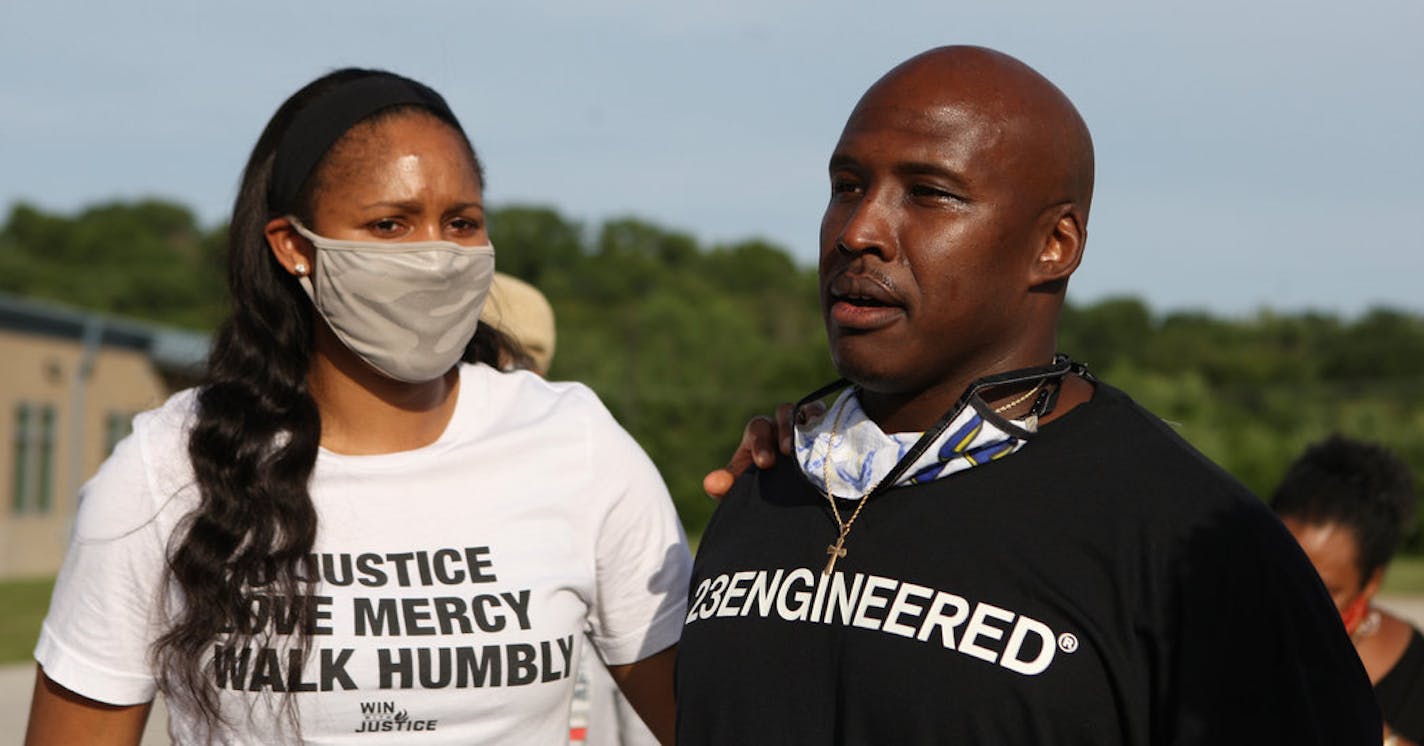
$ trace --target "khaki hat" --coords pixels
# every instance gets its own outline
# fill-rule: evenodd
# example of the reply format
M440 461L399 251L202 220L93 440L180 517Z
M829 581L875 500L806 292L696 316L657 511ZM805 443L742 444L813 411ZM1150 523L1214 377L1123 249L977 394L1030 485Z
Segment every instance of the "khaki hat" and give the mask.
M531 357L537 367L535 372L545 375L551 364L555 349L556 333L554 312L546 297L534 286L510 275L495 272L490 293L479 319L515 339Z

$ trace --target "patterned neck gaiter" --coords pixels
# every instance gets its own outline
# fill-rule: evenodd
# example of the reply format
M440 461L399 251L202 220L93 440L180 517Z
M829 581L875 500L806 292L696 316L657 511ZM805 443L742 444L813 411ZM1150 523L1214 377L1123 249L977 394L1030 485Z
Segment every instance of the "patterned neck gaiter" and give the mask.
M825 492L825 457L830 453L830 493L841 498L856 500L873 490L901 461L921 437L922 433L884 433L862 410L854 387L843 392L821 417L796 426L795 451L801 470L812 484ZM897 480L894 486L926 483L1009 455L1021 448L1036 429L1037 417L1010 421L994 416L976 396L955 415L950 424Z

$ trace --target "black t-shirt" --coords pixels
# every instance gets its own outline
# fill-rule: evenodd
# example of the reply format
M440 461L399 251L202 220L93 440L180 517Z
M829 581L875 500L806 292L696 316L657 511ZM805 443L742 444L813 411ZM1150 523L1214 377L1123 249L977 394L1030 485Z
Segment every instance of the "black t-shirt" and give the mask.
M1260 501L1120 392L1100 383L1093 399L1044 427L1018 454L925 485L897 488L871 500L856 523L832 577L821 574L837 530L825 500L785 457L772 470L745 474L719 507L703 536L695 564L688 619L678 653L678 741L684 746L703 744L1378 744L1381 730L1369 682L1316 575L1292 538Z
M1416 743L1424 743L1424 638L1418 629L1413 629L1410 641L1403 655L1378 683L1375 690L1384 721L1401 736Z

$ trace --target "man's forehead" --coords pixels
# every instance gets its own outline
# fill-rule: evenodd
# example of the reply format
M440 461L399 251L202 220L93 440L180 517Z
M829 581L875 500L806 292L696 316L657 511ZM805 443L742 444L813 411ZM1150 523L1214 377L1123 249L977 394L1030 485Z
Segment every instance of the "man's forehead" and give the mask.
M838 156L846 156L850 150L922 150L963 155L994 149L1003 139L1005 132L1004 121L963 102L942 101L923 106L897 100L887 100L882 102L865 102L856 108L847 122L835 151Z
M952 135L971 128L980 128L993 120L1002 118L973 103L947 98L936 101L917 101L900 98L888 98L874 101L864 101L854 109L847 121L846 130L862 129L892 128L945 136Z

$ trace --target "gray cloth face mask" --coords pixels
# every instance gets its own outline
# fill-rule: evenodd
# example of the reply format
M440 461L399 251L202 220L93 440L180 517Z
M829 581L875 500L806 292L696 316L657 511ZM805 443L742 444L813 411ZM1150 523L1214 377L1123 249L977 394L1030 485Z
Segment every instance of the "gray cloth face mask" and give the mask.
M339 240L318 236L289 215L290 224L317 249L311 278L301 276L298 281L338 338L371 367L390 378L411 383L429 382L445 374L458 362L475 332L494 275L495 255L492 245L464 246L449 241L389 242Z

